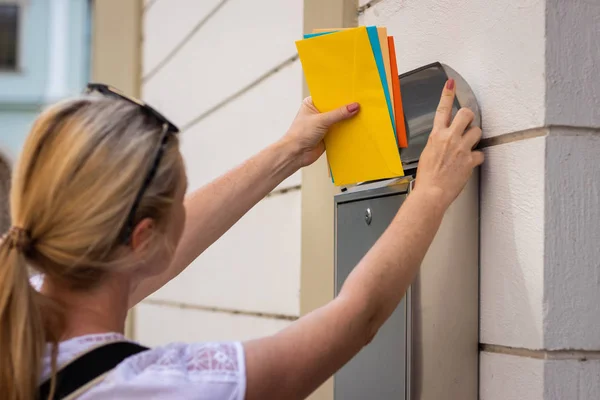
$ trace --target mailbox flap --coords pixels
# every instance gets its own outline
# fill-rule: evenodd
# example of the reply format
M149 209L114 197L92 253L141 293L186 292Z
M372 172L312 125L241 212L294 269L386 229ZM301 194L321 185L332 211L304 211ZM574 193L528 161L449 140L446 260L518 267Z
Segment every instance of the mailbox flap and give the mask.
M481 126L481 119L479 107L475 96L470 87L462 77L454 70L446 65L436 62L405 73L400 75L400 82L402 99L408 143L408 147L399 149L405 171L414 169L426 144L433 126L433 122L442 91L447 79L451 78L455 80L457 85L457 91L453 111L453 116L463 106L471 108L476 116L471 126Z

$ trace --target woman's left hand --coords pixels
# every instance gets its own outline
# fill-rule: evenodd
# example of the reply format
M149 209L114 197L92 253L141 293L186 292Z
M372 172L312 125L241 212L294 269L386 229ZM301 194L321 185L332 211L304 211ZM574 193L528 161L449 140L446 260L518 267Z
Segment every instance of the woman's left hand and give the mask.
M323 140L329 129L333 124L353 117L358 113L360 108L358 103L353 103L329 112L321 113L313 104L311 97L307 97L303 102L300 109L291 126L284 138L295 150L301 167L307 166L315 162L323 153L325 149Z

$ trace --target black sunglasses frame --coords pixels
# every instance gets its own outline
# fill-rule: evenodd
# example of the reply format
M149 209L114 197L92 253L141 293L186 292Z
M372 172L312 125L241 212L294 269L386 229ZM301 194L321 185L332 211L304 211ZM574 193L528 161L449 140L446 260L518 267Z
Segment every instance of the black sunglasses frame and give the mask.
M152 163L151 167L145 177L142 185L137 194L127 217L125 224L122 228L119 235L119 241L125 245L129 245L133 231L135 222L135 216L142 198L156 174L171 134L176 134L180 132L178 127L149 105L138 99L131 97L125 95L117 89L104 84L94 83L87 84L86 94L90 94L96 92L105 96L127 101L140 107L143 112L152 117L162 126L161 138Z

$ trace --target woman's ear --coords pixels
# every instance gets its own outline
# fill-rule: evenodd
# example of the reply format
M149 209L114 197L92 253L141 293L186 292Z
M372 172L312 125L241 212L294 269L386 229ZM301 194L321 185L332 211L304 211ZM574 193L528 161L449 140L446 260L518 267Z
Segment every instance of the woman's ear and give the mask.
M131 238L131 247L134 252L142 249L150 240L154 232L154 221L149 218L145 218L136 225L132 233Z

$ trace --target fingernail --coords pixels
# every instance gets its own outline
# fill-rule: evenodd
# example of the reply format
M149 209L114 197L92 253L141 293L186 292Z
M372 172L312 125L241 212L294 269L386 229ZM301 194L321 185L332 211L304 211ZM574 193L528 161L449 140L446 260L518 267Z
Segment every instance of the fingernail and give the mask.
M358 111L360 107L358 103L353 103L348 105L347 105L346 109L347 107L348 112L353 113L354 113Z
M446 88L449 90L453 90L455 85L455 83L454 79L450 79L447 81Z

